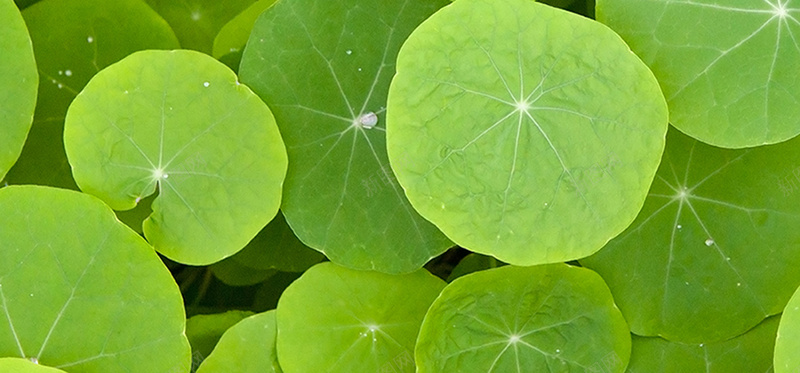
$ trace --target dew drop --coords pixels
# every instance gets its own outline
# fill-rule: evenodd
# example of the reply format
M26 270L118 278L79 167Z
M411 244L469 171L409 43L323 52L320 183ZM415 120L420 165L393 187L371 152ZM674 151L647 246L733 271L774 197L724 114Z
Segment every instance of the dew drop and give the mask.
M72 76L72 71L70 70L66 70L65 73L65 75L69 77Z
M685 285L689 285L689 282L685 282Z
M368 112L360 116L358 121L361 126L366 129L370 129L374 127L377 123L378 122L378 118L376 114L372 112Z
M351 55L352 54L352 50L346 50L346 54L349 55Z
M198 12L196 11L191 13L191 19L195 21L197 21L201 19L201 14Z
M710 246L714 245L715 241L713 239L709 238L710 239L706 239L704 243L705 243L706 246Z
M356 69L360 72L362 71L362 68L360 68Z
M58 73L58 75L63 75L63 71L59 70Z
M702 347L705 345L702 343L698 345L700 346L698 347Z
M681 229L682 227L682 225L678 224L677 227L677 229Z
M209 87L210 85L210 83L208 82L204 82L203 85L205 87Z
M560 349L556 349L556 353L560 353L562 351Z
M129 94L129 92L130 91L126 90L125 89L124 94Z
M137 197L135 200L136 205L137 204L141 201L141 197Z
M89 43L93 43L94 39L92 36L88 36L87 38L87 42Z
M63 88L63 85L60 83L58 83L57 86L60 90L61 89Z
M737 282L737 287L740 287L741 285L740 281L738 284Z
M38 358L34 357L32 357L28 359L33 363L38 365L39 363Z

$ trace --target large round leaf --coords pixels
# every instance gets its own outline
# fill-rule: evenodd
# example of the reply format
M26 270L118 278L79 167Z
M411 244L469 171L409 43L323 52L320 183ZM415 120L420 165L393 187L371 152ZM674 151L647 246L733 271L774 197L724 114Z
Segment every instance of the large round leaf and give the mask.
M424 270L402 275L391 275L370 271L357 271L326 262L313 267L286 289L278 303L277 312L278 337L277 342L278 357L282 368L286 373L305 372L414 372L413 350L421 322L427 310L444 286L444 282Z
M524 265L564 261L591 255L628 226L641 207L661 155L667 123L666 106L655 79L646 67L610 29L589 19L528 0L458 0L428 19L410 36L399 54L397 72L389 93L387 137L390 160L398 178L415 208L458 244L476 252L492 255L511 264Z
M411 272L417 268L452 245L434 226L419 216L409 203L393 175L385 151L384 106L397 52L406 36L446 0L406 0L402 1L348 0L327 1L307 0L278 1L263 13L256 23L243 56L240 71L242 77L273 109L285 140L290 160L282 209L290 226L305 244L324 253L334 262L356 269L371 269L392 273Z
M196 373L281 373L282 371L278 363L275 344L277 336L275 311L269 311L246 318L233 326L224 333L211 354L204 361Z
M673 341L704 343L731 338L753 327L766 317L780 312L800 282L800 257L796 254L800 239L800 138L778 145L745 150L725 150L706 145L674 130L669 133L666 152L644 207L632 226L597 254L580 262L600 273L607 282L634 333L646 336L660 336Z
M0 356L12 356L33 359L41 364L76 372L181 373L189 370L190 347L184 333L184 311L180 292L169 272L149 245L138 235L119 222L109 208L94 197L66 190L30 186L22 187L12 186L0 189L0 263Z
M631 342L627 326L602 279L592 271L562 264L530 267L518 267L508 266L469 274L455 280L445 288L430 308L421 327L416 352L419 373L436 372L563 372L582 371L623 372L630 354Z
M680 130L704 142L719 146L739 148L784 141L800 133L800 66L800 8L788 0L743 1L739 0L599 0L597 6L597 19L619 32L622 36L653 70L663 89L670 108L670 121Z
M158 189L159 195L152 205L153 213L144 223L144 234L158 251L173 260L189 264L209 264L231 255L245 246L277 213L287 162L285 150L269 108L245 86L239 83L231 70L209 56L193 51L140 51L98 73L75 99L67 114L65 129L65 146L76 181L83 191L99 196L114 209L127 210Z
M694 372L717 373L746 372L771 372L773 349L780 316L773 316L746 333L731 339L718 342L694 344L688 344L667 341L657 337L645 337L633 336L631 357L627 373L683 373Z
M786 306L783 312L778 330L778 334L775 342L774 359L775 373L793 373L800 370L800 289L799 287Z
M169 49L179 47L173 32L161 17L140 0L57 0L38 3L22 12L30 32L41 78L39 85L39 95L33 125L19 160L8 173L8 182L12 184L38 184L77 189L64 151L63 136L64 119L68 106L89 80L101 69L137 50L148 49Z
M0 109L0 172L0 181L4 178L9 169L15 162L19 156L31 125L37 94L38 75L30 37L25 24L16 6L12 0L0 0L0 52Z

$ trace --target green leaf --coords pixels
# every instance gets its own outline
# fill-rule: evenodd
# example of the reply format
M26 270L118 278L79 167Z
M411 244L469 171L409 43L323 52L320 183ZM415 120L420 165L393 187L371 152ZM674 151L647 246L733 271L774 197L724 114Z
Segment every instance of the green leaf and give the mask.
M35 359L41 364L77 372L187 372L189 368L190 348L184 333L184 311L180 292L169 272L149 245L140 237L117 220L111 210L96 198L76 192L44 187L25 186L0 188L0 243L0 355Z
M4 179L5 175L20 155L30 127L36 102L38 78L31 41L25 23L13 1L9 0L0 0L0 52L0 109L0 172L0 181Z
M159 194L152 205L153 213L144 223L144 234L160 253L175 261L196 265L213 263L239 251L275 216L280 203L282 183L287 165L286 153L276 125L268 107L244 85L240 84L230 69L208 56L192 50L137 52L97 74L70 106L65 125L65 146L76 181L82 190L99 197L115 209L128 210L158 189Z
M355 367L364 372L415 372L412 352L422 320L428 308L445 285L443 281L423 270L403 275L389 275L377 272L352 270L327 262L316 265L307 271L285 291L278 304L277 311L278 338L277 349L281 367L287 372L352 372Z
M208 268L213 272L214 276L227 285L232 286L248 286L260 283L274 275L277 271L273 269L258 269L247 266L233 259L233 257L229 257L219 262L213 264Z
M388 153L395 173L414 207L460 246L519 266L571 260L592 254L629 225L641 207L661 156L667 124L666 106L657 83L648 69L610 29L589 19L528 0L459 0L439 11L413 32L399 54L397 72L390 89L387 124Z
M52 373L65 372L61 370L40 365L29 360L20 358L0 358L0 371L18 373Z
M416 348L417 372L555 372L586 371L623 372L630 353L630 337L628 329L605 284L597 274L589 270L564 264L530 267L507 266L479 272L460 277L447 286L429 309L421 328ZM605 363L612 365L606 370L602 370Z
M171 0L144 0L149 5L169 22L178 38L182 48L195 50L206 53L211 55L213 42L215 37L223 26L238 14L258 0L183 0L179 1Z
M165 21L139 0L57 0L38 3L22 12L31 34L40 75L38 100L32 128L19 160L8 174L8 182L12 184L38 184L77 189L64 150L63 137L64 119L68 106L76 95L99 70L121 59L134 51L145 49L169 49L178 47L177 39ZM22 57L14 55L15 60Z
M800 194L797 189L800 178L800 138L773 146L742 150L729 150L712 147L673 130L668 134L667 149L645 205L634 224L595 255L580 262L597 271L608 283L633 332L645 336L661 336L669 340L691 343L705 343L732 338L752 328L766 317L780 312L800 282L800 257L797 252L800 236Z
M323 255L316 251L305 246L294 234L286 222L282 213L278 213L274 219L243 249L230 258L241 265L260 270L276 270L288 272L302 272L324 259Z
M245 46L255 23L260 14L273 5L277 0L258 0L224 25L214 39L212 56L219 59L228 54L233 53L241 53Z
M282 372L277 360L277 353L275 348L277 331L276 326L275 311L267 311L247 318L236 324L223 334L213 351L198 369L196 373L226 373L230 372L243 373L278 373Z
M739 148L784 141L800 134L800 64L800 45L795 35L800 35L800 8L786 0L745 1L737 0L598 0L597 19L617 31L653 70L663 89L670 108L670 122L683 132L706 143L722 147Z
M768 319L746 333L726 341L695 344L685 344L677 342L672 342L656 337L645 337L633 336L632 351L627 373L678 373L695 372L718 373L741 372L769 372L772 365L772 351L780 317L775 316Z
M248 317L253 315L254 312L233 310L224 313L192 316L186 322L186 335L191 345L193 356L201 360L208 357L217 344L223 334L231 327L240 321Z
M278 2L263 13L256 23L243 56L240 71L242 77L273 109L285 140L290 160L282 209L290 226L305 244L326 254L331 261L351 268L376 270L389 273L407 273L419 268L426 262L452 245L434 226L419 216L411 206L394 178L385 152L384 113L388 86L394 71L394 60L401 43L415 27L446 1L415 0L393 1L356 0L329 1L293 0Z
M447 279L447 282L451 282L457 278L464 276L464 275L479 271L498 267L506 264L499 261L493 257L472 253L462 259L453 269L450 275Z
M793 373L800 370L800 354L797 353L800 351L800 288L798 288L784 309L780 322L775 343L774 357L775 373Z

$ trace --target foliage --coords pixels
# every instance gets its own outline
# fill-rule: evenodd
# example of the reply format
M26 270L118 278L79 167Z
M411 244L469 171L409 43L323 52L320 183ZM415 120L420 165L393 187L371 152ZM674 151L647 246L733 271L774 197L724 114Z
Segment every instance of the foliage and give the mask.
M0 0L0 372L518 372L679 372L798 371L800 351L800 139L800 9L789 0L597 0L581 0L181 0Z

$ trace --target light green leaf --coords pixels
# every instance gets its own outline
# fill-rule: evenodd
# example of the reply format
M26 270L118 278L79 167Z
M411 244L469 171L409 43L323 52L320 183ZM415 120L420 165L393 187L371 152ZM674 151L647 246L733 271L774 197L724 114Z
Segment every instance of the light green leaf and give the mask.
M744 372L769 372L772 365L772 351L778 326L779 317L775 316L768 319L746 333L726 341L695 344L686 344L675 342L670 342L657 337L645 337L633 336L632 351L627 373L681 373L694 372L717 373Z
M241 53L245 46L255 23L262 12L272 6L277 0L259 0L240 13L221 28L219 32L214 39L212 55L218 59L230 53Z
M253 312L247 311L232 310L223 313L196 315L189 318L186 322L186 335L192 347L192 354L195 359L201 361L209 356L225 331L243 319L253 315Z
M327 262L316 265L307 271L284 292L277 306L277 323L278 327L277 348L280 364L285 372L353 372L355 367L362 372L414 372L413 350L421 322L428 308L444 286L444 282L424 270L402 275L389 275L377 272L352 270Z
M65 146L75 179L82 190L100 197L113 208L123 210L133 208L142 199L158 190L159 195L152 204L153 213L144 223L143 229L146 237L160 253L175 261L196 265L213 263L239 251L275 216L280 203L282 183L287 165L285 149L269 108L245 86L239 83L230 69L208 56L192 50L137 52L97 74L70 106L65 124Z
M596 18L618 32L653 70L663 89L670 108L670 122L683 132L706 143L722 147L739 148L785 141L800 133L800 59L800 7L786 0L743 1L739 0L598 0Z
M429 309L421 328L415 352L419 373L436 372L590 372L623 372L628 361L631 343L628 328L607 287L597 274L589 270L564 264L530 267L507 266L473 273L459 278L447 286Z
M31 124L37 95L38 76L30 37L23 19L14 2L10 0L0 0L0 52L0 109L0 172L0 182L4 179L5 175L20 155Z
M668 136L666 152L644 207L634 223L596 255L582 260L582 264L595 270L606 280L634 333L645 336L661 336L669 340L690 343L705 343L732 338L750 329L767 317L780 312L800 282L800 258L797 254L800 220L800 138L778 145L742 150L725 150L706 145L672 129Z
M800 287L798 289L789 301L784 310L781 319L775 343L774 357L775 373L796 373L800 368Z
M38 3L22 12L30 32L41 78L39 84L39 95L33 125L19 161L8 173L8 182L12 184L38 184L77 189L64 151L63 136L64 118L68 107L75 96L98 71L135 51L145 49L169 49L178 47L177 39L165 21L139 0L59 0Z
M589 19L528 0L459 0L438 12L413 32L399 53L397 73L390 88L387 127L388 152L395 173L414 207L460 246L518 266L565 261L591 255L630 224L641 207L661 156L667 124L666 106L657 83L648 69L610 29Z
M452 245L434 226L419 216L409 203L391 171L385 151L384 115L388 85L393 74L396 53L406 36L446 0L411 0L395 1L349 0L335 1L293 0L278 2L264 12L255 25L242 59L240 75L273 109L285 140L290 160L282 209L290 226L305 244L324 253L332 261L351 268L376 270L389 273L407 273L419 268Z
M67 190L32 186L0 188L0 280L0 355L34 359L41 364L74 372L181 373L189 371L190 349L184 333L184 311L180 292L169 272L149 245L138 235L119 222L109 208L94 197Z
M278 363L275 345L277 331L276 326L275 311L269 311L246 318L225 332L212 353L201 365L196 373L227 373L231 372L242 373L281 373L282 371Z
M179 1L171 0L145 0L151 7L167 20L178 37L182 48L195 50L206 53L211 55L214 38L225 24L257 0L183 0Z
M294 234L286 222L282 213L278 213L274 219L243 249L230 258L241 265L260 270L276 270L288 272L302 272L324 259L323 255L316 251L305 246Z
M4 372L21 373L53 373L64 372L64 371L54 368L39 365L27 359L17 358L0 358L0 371Z
M233 259L233 257L229 257L219 262L212 264L209 268L217 279L230 286L248 286L260 283L264 281L276 273L277 271L273 269L258 269L247 266Z

